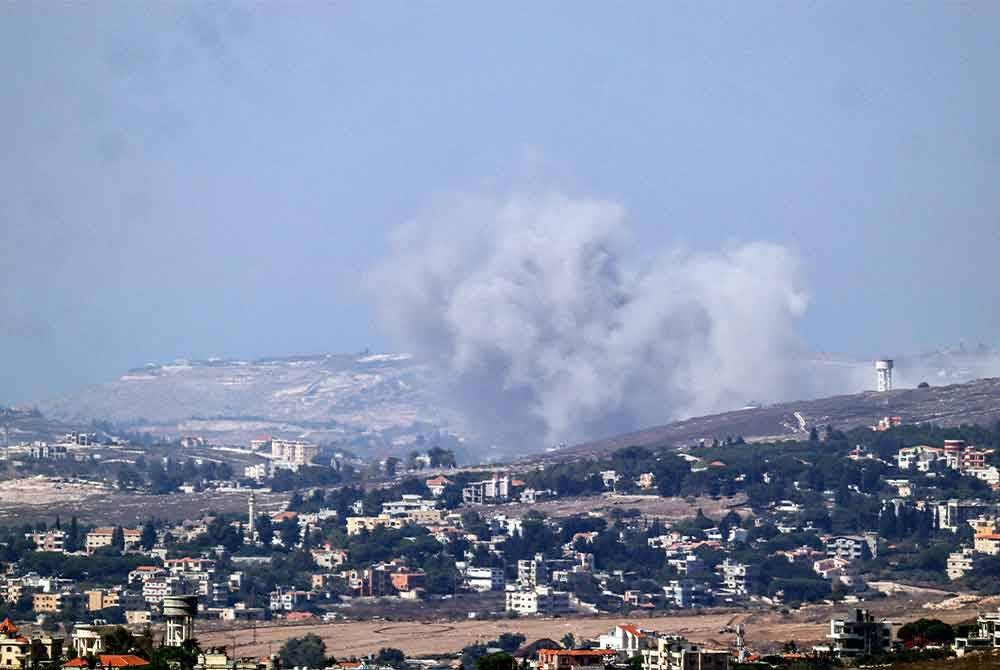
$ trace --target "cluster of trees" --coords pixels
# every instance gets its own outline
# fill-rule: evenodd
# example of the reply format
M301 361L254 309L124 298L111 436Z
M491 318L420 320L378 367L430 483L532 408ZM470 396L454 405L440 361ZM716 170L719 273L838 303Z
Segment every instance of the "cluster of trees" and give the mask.
M181 485L187 484L194 486L196 490L200 490L206 481L232 479L233 475L232 467L228 463L204 460L199 464L193 459L150 459L140 456L133 465L125 464L118 469L117 480L119 488L128 490L145 489L154 494L167 494L177 491Z

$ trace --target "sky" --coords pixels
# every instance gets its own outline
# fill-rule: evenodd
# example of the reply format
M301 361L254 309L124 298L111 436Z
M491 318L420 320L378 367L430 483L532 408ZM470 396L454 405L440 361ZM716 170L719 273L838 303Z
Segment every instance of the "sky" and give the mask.
M1000 186L1000 4L918 2L392 3L110 3L11 2L0 5L0 278L0 403L26 403L115 378L128 368L177 358L238 357L393 349L402 344L379 315L367 276L393 254L393 230L425 216L441 198L555 193L620 205L635 250L687 249L696 254L744 244L775 244L798 257L808 305L794 326L808 349L867 356L914 352L960 343L1000 345Z

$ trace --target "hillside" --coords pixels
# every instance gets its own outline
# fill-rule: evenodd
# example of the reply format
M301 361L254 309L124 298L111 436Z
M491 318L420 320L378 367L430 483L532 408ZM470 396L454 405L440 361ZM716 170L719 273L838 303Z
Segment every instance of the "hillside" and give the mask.
M260 433L311 436L316 439L342 438L365 433L404 433L416 426L429 429L454 425L454 418L438 410L429 391L429 371L406 354L328 355L276 358L253 361L226 360L180 361L169 364L152 364L130 371L111 383L89 387L62 399L37 403L44 416L68 422L98 418L140 430L169 434L202 434L221 441L240 442Z
M886 393L868 392L803 401L790 402L694 418L551 451L544 458L560 459L570 456L603 454L625 446L684 445L739 435L750 441L771 438L783 439L806 436L812 426L821 427L830 424L841 429L872 425L881 417L889 415L900 416L905 423L931 422L946 426L967 423L989 424L1000 420L1000 378L987 378L964 383L921 389L896 390Z

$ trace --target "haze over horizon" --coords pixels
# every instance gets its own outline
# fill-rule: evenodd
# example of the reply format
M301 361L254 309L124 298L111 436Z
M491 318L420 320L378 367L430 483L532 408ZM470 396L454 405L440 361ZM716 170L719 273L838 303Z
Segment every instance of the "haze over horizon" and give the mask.
M741 346L775 361L787 352L838 351L863 357L998 341L1000 182L1000 5L906 4L648 4L628 14L599 4L486 6L440 5L41 4L9 3L0 8L0 121L7 137L0 176L8 186L0 205L0 403L27 403L113 378L148 361L413 348L461 374L485 370L529 391L526 412L556 427L614 396L622 413L645 414L629 393L649 380L627 373L571 407L561 400L583 382L559 377L565 370L605 376L604 362L624 367L652 359L675 386L690 380L693 351L723 362L724 386L662 390L677 407L702 409L740 392L751 380L783 378L789 370L735 365Z

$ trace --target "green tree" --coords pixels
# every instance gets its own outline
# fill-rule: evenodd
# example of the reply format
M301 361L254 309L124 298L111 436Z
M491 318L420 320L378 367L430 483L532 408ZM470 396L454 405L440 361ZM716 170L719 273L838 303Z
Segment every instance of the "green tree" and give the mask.
M292 549L300 541L300 526L297 517L287 517L279 524L279 532L282 544L286 549Z
M148 550L152 549L154 547L156 540L156 531L152 519L148 519L143 526L140 541L140 545L143 549Z
M405 661L405 656L404 652L396 648L386 647L380 649L375 659L378 664L384 665L388 665L395 668L401 667Z
M274 528L270 517L266 515L259 515L255 525L259 540L265 547L269 547L272 544L274 536Z
M517 666L516 661L513 656L505 652L488 654L481 657L476 660L476 670L517 670Z
M576 646L576 638L571 632L567 632L560 640L562 644L565 649L574 649Z
M389 456L385 461L385 472L386 476L391 477L395 477L397 473L398 467L400 463L400 459L395 457Z
M279 652L279 656L282 666L287 667L320 668L324 666L326 655L326 645L319 636L311 633L304 636L290 639L284 644Z
M113 547L119 551L123 551L125 547L125 541L123 528L120 526L115 526L112 534L111 545Z

